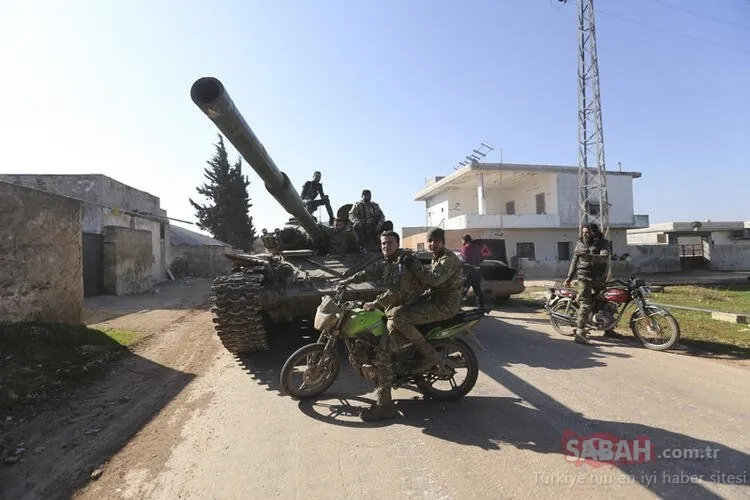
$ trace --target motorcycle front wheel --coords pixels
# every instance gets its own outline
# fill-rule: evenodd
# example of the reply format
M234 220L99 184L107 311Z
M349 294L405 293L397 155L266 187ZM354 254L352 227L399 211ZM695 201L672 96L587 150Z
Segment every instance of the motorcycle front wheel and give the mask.
M549 309L550 313L550 322L555 331L560 334L566 336L573 336L576 325L578 311L570 299L561 299ZM560 314L569 318L567 321L560 318L556 318L554 314Z
M470 346L460 339L449 340L436 342L432 344L441 357L438 366L425 373L415 377L415 383L424 396L431 399L443 401L455 401L460 399L470 392L477 380L479 371L478 359ZM459 371L465 371L465 377L461 383L456 383L456 376ZM442 389L439 384L445 384L449 387Z
M319 343L314 343L303 346L292 354L283 365L280 376L280 383L286 394L297 399L306 399L318 396L328 389L335 382L340 370L340 362L335 352L325 353L325 344ZM296 383L298 377L302 380Z
M645 318L639 309L632 314L630 321L630 327L632 332L646 348L661 351L666 350L672 347L679 341L680 335L680 330L679 325L673 315L661 308L653 306L646 306L646 312L647 316Z

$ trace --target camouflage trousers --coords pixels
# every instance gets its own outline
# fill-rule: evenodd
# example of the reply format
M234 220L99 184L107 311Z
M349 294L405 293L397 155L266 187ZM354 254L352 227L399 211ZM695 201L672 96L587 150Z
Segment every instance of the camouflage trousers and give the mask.
M383 406L392 405L391 391L393 383L393 356L403 345L402 337L418 346L426 341L424 337L414 325L424 324L451 318L460 310L460 295L452 302L447 304L428 300L407 305L397 306L386 310L387 326L388 334L383 336L375 352L373 364L375 372L377 387L377 404Z
M601 291L604 287L604 283L593 281L579 281L577 298L579 305L577 321L577 327L579 331L585 329L591 315L593 302L593 295L595 291Z
M391 338L397 333L407 340L419 345L425 342L424 335L414 326L448 319L456 315L460 309L461 296L457 295L454 300L444 300L430 299L412 304L395 307L387 313L387 329Z

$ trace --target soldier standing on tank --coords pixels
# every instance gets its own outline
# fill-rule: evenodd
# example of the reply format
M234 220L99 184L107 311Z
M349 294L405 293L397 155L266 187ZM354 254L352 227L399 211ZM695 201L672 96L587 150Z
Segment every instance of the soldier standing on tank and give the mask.
M578 313L577 326L575 330L575 341L579 343L590 344L588 337L589 333L586 327L591 314L593 294L604 289L605 285L609 255L610 243L602 234L596 222L582 225L581 234L575 246L574 254L564 286L569 287L574 276L576 277L579 283L578 290L578 301L580 305Z
M440 356L415 326L448 319L456 315L460 310L463 293L463 280L462 265L455 253L445 248L445 234L443 229L435 227L427 233L428 247L433 254L431 265L427 267L422 265L416 257L408 255L403 258L404 263L430 291L418 303L395 307L388 322L388 331L398 331L402 336L411 341L424 358L414 369L418 373L431 368L440 360Z
M333 227L334 221L334 217L328 196L324 194L322 183L320 182L321 174L319 171L315 171L312 180L306 181L302 188L300 196L308 212L312 214L320 206L325 206L329 217L329 225ZM319 200L314 199L318 196L320 196Z
M366 189L362 191L362 199L352 205L349 215L350 220L361 244L366 247L369 247L377 242L377 235L382 231L385 220L384 214L377 203L371 201L371 191Z
M380 241L383 260L375 263L368 268L340 281L341 285L371 281L383 281L387 289L372 301L364 304L365 310L382 309L389 319L393 310L403 305L416 303L425 291L425 287L413 272L399 262L409 253L400 248L400 237L396 232L386 231L381 234ZM391 335L393 328L388 327L389 335L384 335L376 349L373 365L377 387L377 399L375 404L360 415L363 421L371 421L397 417L399 414L392 401L391 390L393 383L392 351L389 344L394 340Z

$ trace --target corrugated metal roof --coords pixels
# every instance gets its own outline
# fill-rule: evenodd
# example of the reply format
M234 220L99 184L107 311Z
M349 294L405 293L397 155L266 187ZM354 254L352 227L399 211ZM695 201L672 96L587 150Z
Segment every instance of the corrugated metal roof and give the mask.
M169 236L170 244L176 246L224 246L229 247L230 245L203 234L192 231L182 227L171 224L169 226Z

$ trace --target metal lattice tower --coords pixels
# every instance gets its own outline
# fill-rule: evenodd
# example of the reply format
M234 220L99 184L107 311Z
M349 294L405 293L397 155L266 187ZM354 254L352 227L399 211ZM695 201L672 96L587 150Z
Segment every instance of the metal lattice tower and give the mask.
M591 222L597 223L605 237L609 240L609 205L607 193L605 159L603 138L602 115L596 42L593 0L578 0L578 36L579 40L578 71L579 126L578 130L579 148L578 156L579 162L579 230L584 223Z

